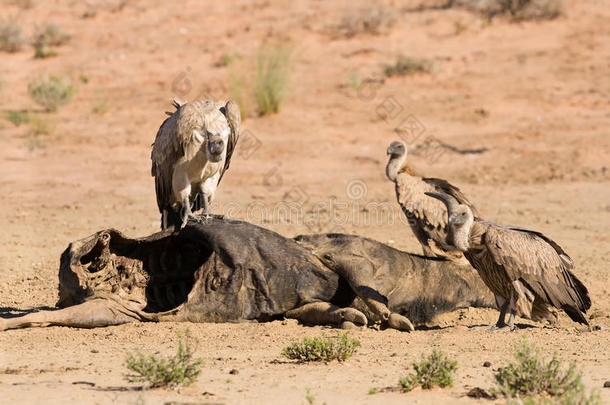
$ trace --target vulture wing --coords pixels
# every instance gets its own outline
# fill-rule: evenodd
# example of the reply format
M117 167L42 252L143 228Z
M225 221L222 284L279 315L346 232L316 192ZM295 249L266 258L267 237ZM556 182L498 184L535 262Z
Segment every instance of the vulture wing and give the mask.
M174 165L178 160L184 156L184 151L180 142L178 142L178 125L180 106L174 104L177 108L175 112L163 122L158 131L152 146L151 159L152 161L151 174L155 179L155 186L158 207L161 213L164 208L172 204L172 178Z
M584 314L592 305L586 288L578 278L572 273L573 263L570 257L555 242L538 232L516 227L504 227L496 225L488 227L484 242L497 270L504 271L510 280L519 280L533 293L540 299L557 308L561 308L576 322L588 324Z
M220 108L221 111L225 116L229 124L231 131L228 139L227 146L225 163L220 175L219 182L220 182L225 172L229 169L231 158L237 143L239 137L241 120L239 105L230 100L226 104L225 106Z

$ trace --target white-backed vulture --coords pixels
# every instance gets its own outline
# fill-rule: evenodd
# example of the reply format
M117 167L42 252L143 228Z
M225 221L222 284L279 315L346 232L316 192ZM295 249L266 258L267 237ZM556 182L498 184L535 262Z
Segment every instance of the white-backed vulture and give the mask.
M423 178L419 176L406 164L407 150L405 144L399 141L395 141L387 148L387 153L390 157L386 169L387 178L394 182L397 199L416 237L422 246L424 256L443 256L449 252L448 257L455 259L462 256L454 248L446 243L447 231L447 216L443 204L426 196L424 192L444 192L452 196L462 203L468 205L476 216L477 211L460 190L443 179L431 178ZM441 250L440 254L432 250L431 241Z
M155 184L158 207L162 215L162 230L174 225L181 228L186 224L187 218L192 212L203 208L205 213L210 213L210 206L217 187L224 174L228 170L231 158L239 136L240 124L240 115L239 108L232 100L224 104L211 101L199 101L185 102L174 100L173 104L176 109L162 124L158 131L152 147L151 157L152 163L151 173L155 178Z
M425 193L445 203L447 209L449 227L448 242L463 252L465 257L478 272L484 282L496 296L496 301L500 309L500 315L496 325L497 329L506 325L513 330L515 314L538 321L543 320L556 321L557 313L553 308L562 309L574 321L589 326L585 314L592 304L586 286L572 273L574 266L573 261L561 247L552 240L541 233L523 228L498 224L475 218L469 206L460 203L451 196L444 193ZM510 314L508 324L504 323L506 312Z

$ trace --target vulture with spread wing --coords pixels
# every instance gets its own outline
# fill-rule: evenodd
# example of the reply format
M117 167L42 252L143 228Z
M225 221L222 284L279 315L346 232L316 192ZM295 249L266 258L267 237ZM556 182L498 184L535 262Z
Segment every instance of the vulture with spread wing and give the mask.
M424 192L444 192L456 198L460 203L468 205L476 217L477 211L460 190L443 179L431 178L423 178L415 174L411 168L406 164L407 152L405 144L399 141L395 141L388 147L387 152L390 157L386 169L387 178L394 182L398 201L415 235L422 246L424 255L429 256L445 256L449 251L450 258L455 259L462 256L451 245L446 244L447 232L447 217L443 203L425 196ZM440 251L439 253L435 252L430 244L431 240Z
M560 246L541 233L523 228L498 224L475 218L469 206L462 204L446 193L425 193L445 203L447 209L449 227L448 242L463 252L466 258L478 272L484 282L495 295L500 311L500 316L496 324L498 328L505 326L514 329L514 318L516 314L535 320L547 320L553 323L558 318L554 308L561 309L575 322L589 325L585 315L591 304L587 288L573 273L574 265L572 260ZM508 324L504 324L506 312L510 314Z
M173 104L176 109L162 124L158 131L152 147L151 159L152 163L151 173L155 180L157 203L162 216L162 230L172 226L181 228L185 225L190 214L202 208L205 213L210 213L210 206L219 183L229 166L231 158L239 136L240 124L240 115L239 108L232 100L224 104L211 101L198 101L186 102L174 100Z

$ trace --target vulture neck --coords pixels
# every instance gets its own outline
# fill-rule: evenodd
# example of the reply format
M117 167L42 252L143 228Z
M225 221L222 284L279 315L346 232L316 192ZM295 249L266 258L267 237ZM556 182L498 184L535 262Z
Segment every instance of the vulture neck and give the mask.
M405 164L407 155L405 154L398 156L392 156L388 163L386 167L386 175L389 180L394 181L396 180L398 174Z

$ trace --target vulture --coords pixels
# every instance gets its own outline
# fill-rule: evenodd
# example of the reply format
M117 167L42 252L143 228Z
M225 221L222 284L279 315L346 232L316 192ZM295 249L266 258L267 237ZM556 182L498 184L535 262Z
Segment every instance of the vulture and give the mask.
M390 181L394 182L398 202L407 218L412 230L422 246L424 256L448 256L452 259L458 259L462 255L446 243L447 235L447 218L444 205L440 202L426 196L424 192L443 192L452 196L460 202L469 206L475 216L479 216L476 209L458 188L443 179L431 178L423 178L419 176L406 164L407 148L403 142L395 141L387 149L389 160L386 167L386 175ZM442 253L436 253L432 248L431 240Z
M573 273L574 265L572 260L560 246L548 237L537 231L485 221L475 217L470 207L461 203L448 194L431 192L426 194L443 202L446 207L448 215L448 242L464 253L465 257L478 272L485 284L494 294L501 314L494 328L508 327L513 330L515 314L537 321L547 320L553 323L557 320L557 309L563 310L573 321L589 326L585 314L592 304L586 287ZM505 323L506 312L510 314L508 324Z
M161 229L172 227L184 228L190 214L202 208L205 213L210 213L210 206L219 183L227 170L238 139L241 121L239 107L230 100L226 104L210 101L199 101L186 102L175 99L172 103L176 110L161 124L152 147L151 157L152 163L151 174L155 179L156 198L161 217Z

